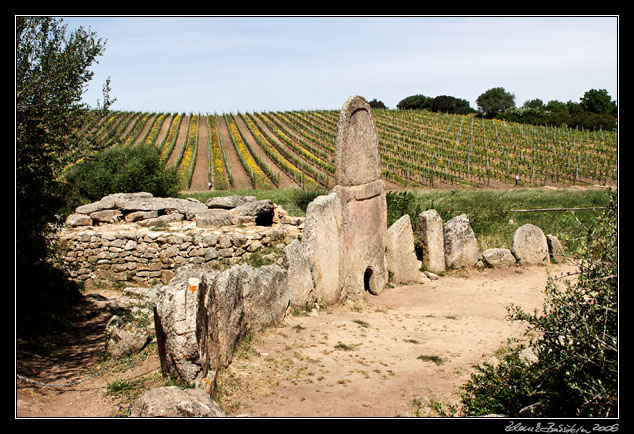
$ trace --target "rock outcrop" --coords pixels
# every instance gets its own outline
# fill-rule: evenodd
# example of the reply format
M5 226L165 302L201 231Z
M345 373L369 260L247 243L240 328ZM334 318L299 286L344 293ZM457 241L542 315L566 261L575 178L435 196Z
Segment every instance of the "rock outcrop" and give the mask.
M201 389L182 389L176 386L166 386L149 390L136 400L131 409L130 417L167 417L171 418L184 417L226 417L226 415L218 405L206 392Z

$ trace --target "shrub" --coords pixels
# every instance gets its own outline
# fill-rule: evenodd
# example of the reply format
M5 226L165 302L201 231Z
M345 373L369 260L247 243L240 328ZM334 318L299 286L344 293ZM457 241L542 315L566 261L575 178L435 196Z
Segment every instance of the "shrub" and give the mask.
M472 375L470 381L463 386L462 411L468 416L478 416L492 414L502 414L509 417L518 417L520 411L535 402L533 382L536 376L534 366L530 366L519 357L519 348L514 348L507 353L499 364L495 366L489 363L477 367L477 373Z
M529 332L537 336L532 345L537 361L529 367L517 357L518 349L496 367L486 366L463 387L465 394L463 398L464 411L471 415L479 415L493 412L515 417L525 407L534 409L532 415L544 417L617 417L618 367L617 339L618 327L618 240L616 194L612 193L611 204L592 228L586 228L587 235L575 282L564 281L565 288L560 288L554 278L549 278L542 312L530 314L515 306L508 307L510 320L526 322L529 326Z
M293 202L301 211L305 213L309 204L319 196L328 194L328 192L324 190L302 190L298 189L293 191Z
M414 232L417 232L419 214L424 210L416 197L412 192L404 191L397 192L389 191L386 192L387 214L387 226L389 227L397 220L406 214L410 214L410 219Z
M72 187L74 196L70 207L75 207L81 203L94 202L109 194L115 193L148 192L158 197L173 197L178 195L179 178L175 168L166 169L160 159L160 151L153 145L141 145L130 148L114 148L99 153L85 160L76 166L68 173L66 180Z

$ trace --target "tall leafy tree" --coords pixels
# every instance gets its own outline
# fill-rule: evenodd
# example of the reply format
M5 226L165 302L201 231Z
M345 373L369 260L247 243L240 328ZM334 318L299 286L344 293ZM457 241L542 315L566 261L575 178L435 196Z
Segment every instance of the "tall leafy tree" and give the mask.
M28 305L33 305L36 300L61 297L57 280L51 275L59 276L59 271L51 266L51 256L52 232L59 223L59 216L68 192L65 184L57 179L70 154L80 145L80 138L74 134L88 118L91 112L86 104L80 102L86 86L94 74L88 69L104 51L105 43L93 33L81 28L67 35L67 28L61 20L48 17L32 17L18 16L15 21L16 35L16 83L15 87L16 115L16 215L16 291L19 313L21 300L28 300ZM109 102L106 98L101 109L107 109Z
M581 99L580 104L583 110L599 114L609 114L616 115L617 111L617 106L605 89L590 89L584 93L584 95Z
M507 91L502 87L495 87L497 88L492 88L486 91L477 98L476 103L479 109L489 117L495 117L495 115L511 108L515 108L515 101L514 103L515 96Z
M399 110L413 110L431 109L433 98L425 96L421 94L409 96L403 99L396 105Z

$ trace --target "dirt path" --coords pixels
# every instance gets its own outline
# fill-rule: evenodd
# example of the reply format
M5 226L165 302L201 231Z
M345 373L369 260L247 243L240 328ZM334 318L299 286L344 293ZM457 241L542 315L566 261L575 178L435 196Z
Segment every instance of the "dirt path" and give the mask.
M258 154L258 155L274 172L279 174L279 180L280 182L279 189L294 188L299 188L300 186L296 182L274 163L262 149L250 132L244 120L241 116L235 116L236 124L243 134L243 136L248 143Z
M192 180L188 191L201 191L208 190L209 176L209 145L208 138L209 130L207 122L207 116L203 115L200 115L198 125L198 140L197 155Z
M167 133L173 117L171 115L167 114L166 115L162 121L161 127L157 136L154 143L155 146L159 147Z
M175 165L176 161L187 138L189 120L191 116L184 115L181 122L180 127L174 147L167 161L166 166L170 167Z
M547 267L476 271L449 275L431 283L386 289L381 295L368 297L364 302L348 301L346 305L333 307L312 316L295 316L287 318L282 326L258 334L249 357L235 360L221 378L228 392L218 400L234 415L277 417L387 417L421 415L435 415L431 409L432 402L456 403L460 385L467 382L476 365L490 360L498 349L506 343L508 338L521 336L521 324L511 324L506 318L508 305L514 303L529 311L541 305L547 277ZM564 266L550 266L550 271L555 274L572 268ZM421 358L438 358L439 364Z
M247 189L252 188L252 184L241 163L232 144L229 129L223 116L218 116L218 130L221 141L221 146L223 146L227 160L226 163L230 167L234 182L233 189Z
M330 174L301 155L298 154L280 139L276 135L263 120L254 115L253 119L257 127L275 141L275 146L285 150L291 154L297 156L304 166L308 166L315 170L317 173L321 173L327 176L328 184L330 188L334 187L334 176ZM291 163L301 170L302 166L294 162ZM305 174L308 176L313 176L308 173Z
M459 387L468 380L478 364L491 360L508 338L522 336L522 325L508 322L506 307L513 302L529 311L541 305L548 273L554 275L573 270L572 266L552 265L548 267L514 268L450 273L431 283L387 288L381 295L355 300L300 316L290 315L279 326L255 334L248 351L239 351L228 369L221 372L218 382L220 392L216 398L229 416L244 415L266 417L358 417L437 416L432 409L432 403L455 404ZM19 381L17 385L16 417L107 417L118 414L119 400L105 394L107 385L118 379L150 378L149 384L160 386L159 361L152 355L126 372L107 372L77 386L56 391ZM109 316L104 313L103 305L93 304L92 308L102 313L86 319L93 327L78 324L77 330L91 330L85 343L43 359L28 353L18 354L18 371L37 376L42 381L65 382L87 371L96 361L96 351L103 342L103 328ZM90 306L85 306L82 312L91 312ZM89 345L82 352L81 345Z
M134 144L135 146L143 143L143 141L148 132L156 118L160 115L159 114L155 114L153 115L148 117L145 122L139 134L135 140Z
M115 312L110 301L122 295L117 291L102 291L107 300L100 300L87 296L76 306L69 310L68 315L71 328L63 332L58 342L50 346L49 353L45 356L40 355L41 351L35 351L20 341L16 342L16 372L34 381L61 386L57 388L43 387L21 379L17 380L16 401L16 417L111 417L121 413L119 409L119 399L105 394L109 383L124 380L131 381L143 377L149 377L148 384L160 385L160 364L154 353L128 370L109 369L100 374L97 368L102 367L101 356L105 343L104 330L107 323Z

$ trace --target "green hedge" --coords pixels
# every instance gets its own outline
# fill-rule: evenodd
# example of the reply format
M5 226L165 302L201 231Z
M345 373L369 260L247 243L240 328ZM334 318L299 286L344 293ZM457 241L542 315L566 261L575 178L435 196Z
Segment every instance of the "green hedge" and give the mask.
M72 195L69 212L79 205L96 201L109 194L118 193L141 192L148 192L158 197L176 197L178 193L179 179L176 168L166 168L160 159L160 152L157 147L150 145L140 145L132 148L113 148L96 154L74 167L66 176L65 180L72 188Z

